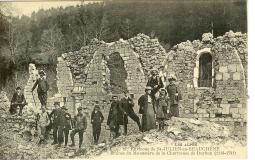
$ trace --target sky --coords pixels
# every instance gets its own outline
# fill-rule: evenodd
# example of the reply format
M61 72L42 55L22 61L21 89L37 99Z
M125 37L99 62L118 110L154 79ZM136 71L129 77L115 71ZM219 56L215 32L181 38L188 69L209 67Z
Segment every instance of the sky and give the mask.
M56 8L62 6L63 8L69 6L74 6L82 3L81 1L33 1L35 2L28 1L22 2L5 2L10 4L9 6L11 9L11 14L14 16L20 16L22 15L31 16L32 12L35 11L35 12L39 10L39 9L43 9ZM85 1L84 4L95 2L97 1Z

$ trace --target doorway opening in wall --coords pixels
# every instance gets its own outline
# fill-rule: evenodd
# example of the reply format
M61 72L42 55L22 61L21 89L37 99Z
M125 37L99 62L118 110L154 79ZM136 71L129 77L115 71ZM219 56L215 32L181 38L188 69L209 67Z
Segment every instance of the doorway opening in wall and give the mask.
M112 94L122 94L123 92L123 91L127 90L127 86L125 80L127 79L127 75L128 75L126 70L124 66L124 62L122 58L118 52L113 52L115 53L110 54L109 58L107 61L107 65L110 71L110 80L111 90Z
M213 65L212 61L212 57L210 53L203 53L199 58L199 74L198 83L198 87L212 87L212 68L213 70L212 65Z

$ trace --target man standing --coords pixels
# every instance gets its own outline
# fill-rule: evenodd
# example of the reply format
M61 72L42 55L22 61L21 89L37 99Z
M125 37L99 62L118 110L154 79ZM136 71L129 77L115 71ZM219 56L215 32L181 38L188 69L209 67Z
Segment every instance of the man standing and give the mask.
M117 138L119 135L119 129L121 122L122 120L123 122L123 114L121 112L120 108L120 104L117 99L118 98L117 96L113 96L112 99L111 107L110 108L107 121L107 125L109 126L111 134L113 138Z
M104 117L101 111L100 112L100 108L99 105L96 104L93 111L92 110L91 117L91 122L93 131L94 143L94 144L98 144L99 136L100 138L101 126L102 121L103 123Z
M68 140L69 130L73 129L72 128L71 114L67 112L69 111L68 110L65 106L61 107L65 110L64 117L65 117L64 122L64 134L65 142L65 146L67 146Z
M147 84L148 87L149 85L152 89L151 92L151 96L155 98L155 94L159 91L160 88L164 87L164 85L162 79L159 77L158 72L156 69L152 69L154 70L151 70L151 76L148 81Z
M60 108L60 102L54 102L54 108L50 114L51 122L52 122L53 134L54 141L53 141L52 145L54 145L58 143L58 136L59 138L58 132L61 121L60 122L62 112Z
M138 105L140 106L139 113L142 114L142 130L144 131L148 131L152 129L155 129L156 127L155 115L154 100L152 96L151 97L151 92L152 88L149 86L147 86L145 90L146 93L140 97L138 101Z
M32 91L33 92L36 87L37 86L38 86L37 89L38 97L40 101L41 105L41 106L45 106L46 108L47 102L47 92L49 88L49 87L48 83L46 79L46 75L44 71L42 70L40 71L39 72L40 78L38 78L33 86Z
M82 107L79 107L78 109L77 107L78 113L74 118L74 128L71 132L70 135L72 142L71 147L75 146L74 137L77 132L79 135L79 147L80 149L83 141L83 135L87 127L87 121L85 115L83 115L82 111Z
M170 75L168 79L169 80L169 84L166 88L166 90L167 90L170 102L170 110L171 116L178 117L179 117L179 107L178 105L180 100L182 100L181 92L180 91L176 83L177 78L173 75Z
M18 87L17 86L16 91L13 95L12 100L11 98L11 103L10 110L9 110L11 114L15 114L16 112L17 107L19 107L19 115L23 114L22 113L23 108L26 104L26 101L24 95L21 91L21 89L22 88Z
M128 91L124 91L124 96L121 100L120 102L121 106L121 107L124 111L124 134L127 135L127 131L128 117L129 117L134 121L136 122L139 128L139 131L141 131L141 126L139 118L136 114L133 109L134 105L133 99L131 98L130 97Z
M50 124L50 120L48 115L47 112L46 112L44 107L41 108L42 111L40 115L38 117L38 123L40 130L40 138L39 145L43 142L45 141L46 131L46 127Z

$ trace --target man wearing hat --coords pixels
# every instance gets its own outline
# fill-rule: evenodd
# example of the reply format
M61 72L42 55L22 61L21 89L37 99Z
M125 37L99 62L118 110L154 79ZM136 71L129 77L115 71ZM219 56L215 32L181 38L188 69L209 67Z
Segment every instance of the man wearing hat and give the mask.
M74 129L71 131L70 135L72 142L71 147L75 146L74 138L75 134L79 133L79 147L80 149L83 141L83 135L87 127L87 121L85 116L82 112L82 107L78 107L77 110L78 110L78 114L74 117Z
M128 91L124 91L124 96L121 100L120 103L121 107L124 111L124 132L125 136L127 134L127 130L128 118L129 117L134 121L137 123L139 130L140 132L141 130L141 126L139 117L137 116L133 109L134 105L133 99L131 98L130 97Z
M153 68L151 71L151 77L149 77L149 79L147 83L147 86L150 86L152 88L151 93L151 94L155 99L155 95L159 90L160 88L164 87L163 81L162 81L161 77L159 77L157 69Z
M142 131L148 131L156 128L155 113L154 103L155 99L154 98L151 94L152 88L150 86L146 86L145 90L145 94L141 96L138 100L138 105L140 106L139 111L140 114L142 114Z
M179 101L182 100L181 92L180 92L179 88L176 83L177 78L176 77L175 75L171 75L168 77L169 85L166 86L166 89L168 94L170 105L170 110L171 116L178 117L179 117Z
M109 126L111 134L113 138L117 138L119 135L119 129L121 124L123 124L123 113L122 113L120 108L120 104L117 98L118 98L117 96L113 96L112 99L111 107L110 108L107 121L107 125Z
M42 70L40 70L39 73L40 76L36 81L33 86L32 91L32 93L37 86L37 90L39 101L40 99L41 106L45 106L46 108L47 102L47 92L49 88L49 87L48 83L46 79L46 75L44 71Z
M16 108L19 107L19 115L23 114L22 113L22 110L25 105L27 104L23 93L22 94L21 89L22 88L18 87L17 86L16 91L13 95L12 100L11 98L11 103L10 110L9 110L11 114L15 114L16 112Z
M104 117L101 111L100 112L100 108L98 104L96 104L93 111L92 110L91 117L91 122L93 131L94 143L94 144L98 144L99 139L101 130L101 123L103 122L104 118Z
M64 106L61 107L60 117L59 115L59 119L60 123L59 121L58 134L58 147L60 147L65 140L65 146L67 146L68 140L69 131L71 128L71 115L67 112L67 108Z
M51 124L51 125L53 129L53 136L54 140L52 144L53 145L58 143L59 135L58 136L59 128L60 126L62 122L61 123L61 118L63 113L60 107L60 102L54 102L54 108L50 114Z

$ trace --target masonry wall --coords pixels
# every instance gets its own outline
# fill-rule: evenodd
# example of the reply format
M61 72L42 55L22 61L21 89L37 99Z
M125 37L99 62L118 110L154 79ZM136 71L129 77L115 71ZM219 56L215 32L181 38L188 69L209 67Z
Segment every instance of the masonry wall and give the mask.
M173 48L168 54L167 62L165 60L165 71L167 75L171 73L176 75L178 79L180 88L181 88L183 95L183 109L181 110L182 116L189 117L193 117L215 121L223 121L230 122L234 121L241 122L246 122L246 98L247 100L246 92L245 71L238 53L238 48L232 47L229 35L231 34L227 33L221 37L213 38L211 34L203 34L202 41L196 40L192 42L189 41L181 43L173 47ZM212 76L213 86L208 88L204 87L198 87L199 65L199 57L204 53L210 53L213 58L213 65Z

